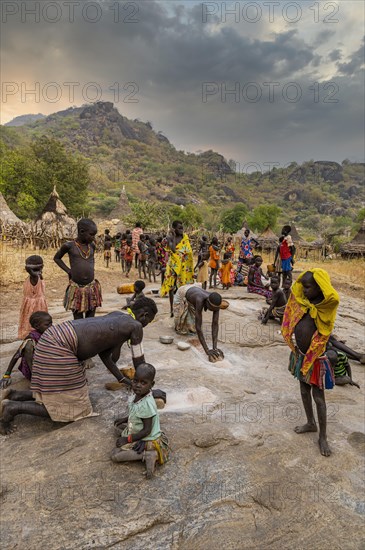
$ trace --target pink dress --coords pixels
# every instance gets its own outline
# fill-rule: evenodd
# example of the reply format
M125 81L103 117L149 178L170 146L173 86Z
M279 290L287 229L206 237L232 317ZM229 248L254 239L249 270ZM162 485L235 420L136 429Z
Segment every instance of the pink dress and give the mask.
M44 311L48 312L48 309L45 296L45 281L39 278L37 284L33 286L29 278L24 282L23 289L23 299L20 311L18 335L18 339L24 339L29 334L32 329L31 325L29 323L29 318L35 311Z

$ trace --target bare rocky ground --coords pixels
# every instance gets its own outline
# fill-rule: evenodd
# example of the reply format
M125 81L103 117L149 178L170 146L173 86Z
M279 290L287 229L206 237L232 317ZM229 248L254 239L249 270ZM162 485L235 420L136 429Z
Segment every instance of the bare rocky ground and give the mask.
M103 384L114 380L97 357L95 367L88 372L91 399L99 416L66 425L24 416L17 418L18 432L1 439L2 548L7 549L87 550L110 548L132 550L149 548L158 550L273 549L357 549L364 548L364 373L364 366L352 361L353 377L362 388L345 386L326 392L328 407L328 435L333 454L327 459L319 454L316 433L297 435L292 429L305 421L298 384L287 372L288 352L275 322L263 327L256 318L264 300L247 294L246 290L236 288L224 293L231 307L222 313L219 340L225 355L224 361L213 365L207 361L196 338L175 337L166 299L157 298L159 313L156 321L145 329L144 344L146 359L157 367L156 387L167 391L168 404L161 414L162 429L168 434L173 451L171 461L159 469L152 480L145 480L142 463L112 464L109 454L115 443L112 421L126 411L127 390L107 391ZM342 293L335 332L354 349L364 349L364 301ZM21 298L19 285L1 293L2 373L16 347L17 317ZM98 274L104 288L104 303L100 315L122 306L125 300L114 291L121 278L114 265L108 274L104 268ZM47 296L54 322L70 319L61 306L66 278L61 277L47 284ZM193 344L189 351L179 351L175 343L182 338ZM176 341L170 345L159 344L158 337L165 334L174 335ZM130 361L130 352L125 345L119 364L125 367ZM26 384L17 371L12 388L23 388Z

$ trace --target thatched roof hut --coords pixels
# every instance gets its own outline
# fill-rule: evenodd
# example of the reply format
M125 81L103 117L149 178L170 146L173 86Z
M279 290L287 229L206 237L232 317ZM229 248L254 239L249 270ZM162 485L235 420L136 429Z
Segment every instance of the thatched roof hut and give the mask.
M272 250L276 249L279 243L278 237L277 236L272 230L269 225L259 237L257 237L257 240L259 244L259 248L263 250Z
M60 199L55 186L46 205L34 224L35 234L62 241L74 238L77 236L77 224L75 220L67 214L67 209Z
M26 224L15 215L9 207L2 193L0 191L0 220L2 225L10 225L10 226L14 225L25 226Z
M291 226L291 230L290 234L294 243L297 244L297 243L299 244L306 243L306 241L300 237L300 236L296 227L293 222L289 225Z
M354 257L365 257L365 220L364 220L360 229L353 239L348 243L342 245L340 249L341 255L343 257L351 258Z

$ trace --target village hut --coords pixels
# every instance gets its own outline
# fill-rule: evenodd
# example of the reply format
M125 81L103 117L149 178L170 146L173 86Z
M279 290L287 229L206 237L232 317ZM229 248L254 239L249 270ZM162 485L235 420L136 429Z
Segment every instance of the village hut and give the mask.
M365 257L365 220L364 220L360 229L353 239L348 243L343 244L340 249L341 256L348 259L360 257Z
M277 236L272 230L269 225L259 237L257 237L257 240L259 244L258 249L264 251L276 251L279 241Z
M292 221L289 225L291 226L291 230L290 234L296 249L295 255L297 259L302 258L306 259L317 255L319 260L322 252L322 244L318 244L317 242L309 242L303 239L300 235L294 223ZM314 255L309 253L314 252Z
M28 229L28 225L18 218L12 211L8 205L2 193L0 191L0 237L2 241L9 240L18 244L22 245L26 242L29 228Z
M2 225L6 225L13 226L11 225L25 226L26 224L15 215L9 207L2 193L0 191L0 221Z
M67 210L65 206L60 199L55 185L47 203L33 225L33 233L38 245L42 247L49 247L53 246L57 247L64 242L77 236L77 223L73 218L68 215Z

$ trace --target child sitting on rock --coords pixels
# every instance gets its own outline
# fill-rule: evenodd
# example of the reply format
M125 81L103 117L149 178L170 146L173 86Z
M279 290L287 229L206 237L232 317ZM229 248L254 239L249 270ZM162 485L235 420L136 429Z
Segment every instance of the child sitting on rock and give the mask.
M359 384L358 384L352 380L352 374L351 369L347 355L343 352L335 349L336 348L330 348L326 350L326 355L330 361L333 368L335 379L335 384L338 385L347 385L345 384L353 385L360 388Z
M117 419L114 424L119 436L116 442L116 447L111 454L111 460L116 463L128 461L144 461L146 466L146 475L148 479L152 477L155 469L156 462L162 465L168 460L169 454L168 440L160 428L159 416L152 390L156 371L152 364L143 363L137 366L132 384L133 393L128 402L129 417Z
M127 298L126 300L127 304L126 305L123 309L125 309L129 307L135 303L139 298L144 297L144 295L143 291L145 288L145 282L142 280L137 280L134 284L134 293L131 298Z
M261 324L267 324L268 320L271 319L278 320L281 324L283 317L287 301L286 297L282 289L280 289L280 282L278 277L272 277L270 285L272 292L272 296L270 305L268 309L264 308L261 315L262 317Z

